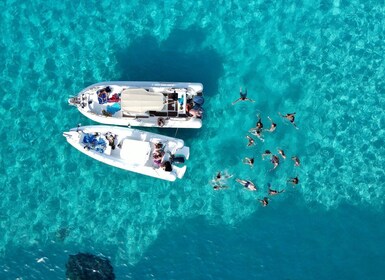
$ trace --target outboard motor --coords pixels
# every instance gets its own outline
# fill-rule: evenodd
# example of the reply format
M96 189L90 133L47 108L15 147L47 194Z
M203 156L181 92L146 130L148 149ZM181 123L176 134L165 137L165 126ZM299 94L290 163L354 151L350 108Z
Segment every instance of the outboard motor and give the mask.
M185 162L185 158L182 156L176 156L172 154L170 154L170 158L169 159L171 163L179 163L181 164Z

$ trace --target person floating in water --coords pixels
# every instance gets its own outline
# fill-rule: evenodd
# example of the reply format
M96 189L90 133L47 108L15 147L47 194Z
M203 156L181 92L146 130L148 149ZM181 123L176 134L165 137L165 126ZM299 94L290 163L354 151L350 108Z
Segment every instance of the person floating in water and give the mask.
M227 172L224 174L223 175L221 171L219 171L216 175L214 181L219 181L223 179L227 179L232 177L233 175L227 173Z
M262 158L264 161L264 157L267 156L271 157L272 155L271 151L269 150L264 150L266 151L262 154Z
M251 181L247 180L236 179L236 183L237 182L243 185L244 187L245 188L251 191L256 191L257 189L256 187Z
M253 166L254 162L254 158L251 158L245 157L243 161L244 164L246 164L250 165L251 169Z
M295 123L295 114L297 113L293 112L295 113L289 113L285 115L283 115L279 112L278 114L282 117L289 120L294 126L297 130L298 128Z
M300 161L298 157L297 156L294 156L290 158L294 161L294 166L300 166Z
M259 140L260 139L263 143L264 142L264 138L262 136L262 131L263 130L254 128L248 131L253 135L257 136Z
M277 168L279 164L279 157L275 155L272 155L271 162L272 162L274 166L270 171L271 171Z
M258 120L256 124L257 131L258 130L262 130L263 128L263 124L261 120L260 114L256 115L258 116Z
M282 156L283 159L286 159L286 157L285 153L282 149L278 149L278 153Z
M256 127L249 130L250 133L256 136L263 142L264 142L264 140L262 136L263 123L262 122L260 116L260 114L258 114L258 120L256 124Z
M271 185L272 184L268 183L268 194L272 196L275 195L279 194L283 192L285 192L285 190L281 190L279 191L271 189Z
M248 144L247 145L248 147L254 145L255 145L255 143L254 139L247 135L246 137L248 140Z
M242 86L240 89L240 98L239 98L232 103L232 105L233 105L239 101L245 101L247 100L251 102L255 102L255 101L247 97L247 88L245 92L242 91Z
M268 200L270 200L266 197L262 198L264 199L259 200L261 203L263 207L267 206L269 202Z
M286 181L289 182L293 184L293 185L297 185L299 182L299 181L298 177L293 177L295 178L291 178Z
M213 186L213 189L216 190L221 190L229 188L227 187L229 186L218 184L217 184Z
M269 132L274 132L277 126L277 124L273 122L271 118L268 116L268 118L271 122L271 125L269 129L266 130Z

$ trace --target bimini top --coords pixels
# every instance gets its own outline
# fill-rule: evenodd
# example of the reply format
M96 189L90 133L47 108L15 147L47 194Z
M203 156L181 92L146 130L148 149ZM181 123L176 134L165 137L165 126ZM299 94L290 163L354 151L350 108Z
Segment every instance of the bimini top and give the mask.
M144 89L138 88L132 89L125 89L121 94L121 107L125 112L144 113L150 111L161 111L164 106L164 98L162 93L158 93L154 92L150 93Z

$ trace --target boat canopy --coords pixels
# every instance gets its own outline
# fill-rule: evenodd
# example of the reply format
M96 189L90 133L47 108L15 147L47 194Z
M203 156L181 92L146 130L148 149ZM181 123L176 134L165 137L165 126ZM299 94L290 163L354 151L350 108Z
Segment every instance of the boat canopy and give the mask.
M144 89L138 88L132 89L125 89L121 94L121 109L127 112L140 113L145 113L149 111L161 111L164 106L164 97L162 93L151 92L151 94Z
M136 165L143 165L148 161L151 151L151 147L149 142L145 142L136 140L128 139L124 139L122 143L120 154L121 158L130 162L131 164Z

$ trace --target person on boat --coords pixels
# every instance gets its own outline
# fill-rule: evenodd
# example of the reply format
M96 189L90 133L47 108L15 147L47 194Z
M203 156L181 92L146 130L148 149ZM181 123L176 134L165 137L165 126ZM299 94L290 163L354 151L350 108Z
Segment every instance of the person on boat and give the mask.
M244 186L244 188L245 188L251 191L256 191L257 189L257 188L252 182L248 180L236 179L236 183L237 182Z
M111 133L112 132L107 132L105 136L109 144L114 151L115 148L115 142L116 136Z
M272 162L274 166L273 167L270 171L271 171L277 168L279 164L279 157L275 155L272 155L271 162Z
M274 132L277 126L277 124L273 122L271 118L268 116L269 121L270 119L271 125L269 129L266 130L269 132Z
M98 100L99 104L103 104L108 102L108 94L105 88L102 89L97 92Z
M266 197L262 198L264 199L259 200L264 208L265 207L268 205L269 201L270 200Z
M293 112L295 113L288 113L285 115L283 115L279 112L278 114L282 117L289 120L294 126L297 130L298 129L297 125L295 123L295 114L297 113Z
M282 156L283 159L286 159L286 157L285 153L282 149L278 149L278 153Z
M160 166L162 162L164 154L165 154L164 151L154 151L152 157L153 155L153 161L155 165Z
M268 183L268 194L272 196L275 195L279 194L283 192L285 192L285 190L281 190L279 191L271 189L271 185L272 184Z
M271 157L272 155L271 151L269 150L264 150L266 151L262 154L262 158L264 161L264 157L267 156Z
M203 111L199 109L195 109L193 108L189 110L189 113L191 117L200 118L203 116Z
M247 88L245 92L242 91L242 87L240 87L240 97L231 104L233 105L239 101L245 101L247 100L251 102L255 102L255 101L247 97Z
M164 147L163 143L159 142L158 142L154 144L155 150L156 152L160 151L158 152L163 151L164 153Z
M161 166L163 170L167 172L171 172L172 170L172 166L170 162L169 161L165 161Z
M254 158L251 158L245 157L243 161L244 164L250 165L251 169L253 166L254 162Z
M221 171L219 171L216 175L214 179L214 181L219 181L223 179L227 179L232 177L234 175L228 174L226 171L223 175Z
M294 156L290 158L294 161L294 166L300 166L300 159L296 156Z
M297 185L299 182L299 178L297 177L293 177L295 178L291 178L286 181L289 182L294 185Z
M157 120L157 124L159 127L163 127L165 124L165 119L161 117L160 116Z
M248 147L254 145L255 145L255 143L254 139L247 135L246 137L248 140L248 144L247 145Z

